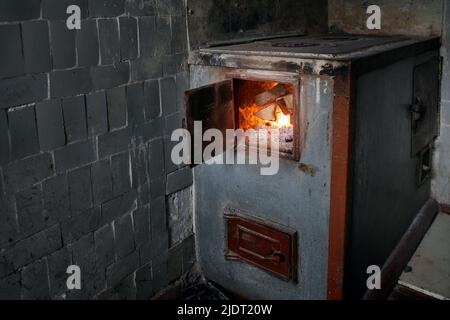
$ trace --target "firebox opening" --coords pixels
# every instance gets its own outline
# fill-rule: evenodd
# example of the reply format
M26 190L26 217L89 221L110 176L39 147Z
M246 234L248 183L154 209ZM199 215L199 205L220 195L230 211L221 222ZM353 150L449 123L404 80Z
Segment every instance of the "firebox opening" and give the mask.
M282 157L293 159L295 156L295 129L294 131L296 108L294 86L289 83L283 83L268 81L254 81L235 79L234 83L236 119L239 128L245 131L252 129L257 131L263 129L278 130L278 136L271 139L278 139L279 152ZM248 139L246 142L248 147L259 147L256 145L252 145ZM269 141L269 149L273 142Z

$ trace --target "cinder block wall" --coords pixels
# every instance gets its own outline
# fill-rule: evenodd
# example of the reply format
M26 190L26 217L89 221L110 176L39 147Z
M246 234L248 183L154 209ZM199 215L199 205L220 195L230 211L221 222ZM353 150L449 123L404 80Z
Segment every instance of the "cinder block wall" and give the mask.
M0 299L87 298L149 298L190 269L195 259L192 231L190 226L192 172L187 168L179 168L171 164L169 136L173 129L182 126L182 93L188 84L185 9L183 0L0 0ZM82 30L72 32L66 28L66 8L74 3L82 8ZM66 286L66 268L73 264L81 267L82 291L69 291ZM183 233L179 233L180 223L184 223Z

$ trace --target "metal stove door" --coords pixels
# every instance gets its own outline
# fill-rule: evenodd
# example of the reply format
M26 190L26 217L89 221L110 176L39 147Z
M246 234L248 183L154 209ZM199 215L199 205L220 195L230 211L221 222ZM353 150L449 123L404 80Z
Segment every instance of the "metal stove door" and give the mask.
M227 150L226 139L226 129L235 129L236 122L235 119L233 81L234 80L227 80L225 81L216 83L191 90L185 91L185 125L191 136L191 159L193 163L198 164L209 159L203 159L203 155L205 148L213 141L203 141L203 137L206 131L210 129L216 129L222 134L223 145L222 152L217 152L217 154L213 154L214 157L218 156Z

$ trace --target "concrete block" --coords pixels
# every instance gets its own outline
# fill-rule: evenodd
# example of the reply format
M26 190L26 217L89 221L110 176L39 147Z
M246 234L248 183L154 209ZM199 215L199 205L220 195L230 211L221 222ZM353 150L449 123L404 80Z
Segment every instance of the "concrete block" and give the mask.
M142 125L135 126L133 134L135 139L136 139L137 145L146 143L154 139L156 139L162 137L163 133L163 123L160 117Z
M137 20L133 17L119 17L120 32L120 36L121 60L130 60L138 58L138 39L137 24Z
M22 35L23 47L26 71L28 73L41 73L51 70L51 55L50 50L49 27L47 21L27 21L22 24Z
M163 115L167 116L177 112L177 94L175 78L173 77L169 77L160 80L161 96L161 103Z
M5 22L18 21L22 21L27 20L36 19L40 17L40 8L41 0L28 0L26 1L0 1L0 21Z
M131 165L133 188L137 188L142 185L148 182L148 160L147 162L148 156L146 144L142 146L139 146L131 150Z
M164 56L163 61L163 73L164 77L172 76L178 73L184 72L187 71L188 66L187 61L187 53L178 53L176 54L175 54Z
M113 198L112 187L111 168L109 159L99 161L93 164L91 168L92 182L93 193L94 205L98 205L103 203Z
M100 225L101 211L100 207L94 207L83 212L71 218L66 220L61 223L61 229L64 246L65 245L69 244L98 229L99 225Z
M115 250L118 261L119 260L124 258L130 254L135 250L134 235L133 225L132 220L131 214L128 214L118 219L115 223Z
M162 254L155 259L154 258L152 266L153 280L153 289L155 293L155 294L164 289L168 287L169 281L168 268L167 264L168 262L168 258L167 253L163 254Z
M120 281L138 269L139 265L139 255L137 251L124 258L118 261L107 268L106 275L108 287L114 287L118 285Z
M69 188L69 193L71 208L72 217L74 217L78 214L87 210L92 207L93 203L92 197L92 193L91 176L90 167L83 167L70 172L69 172L68 176Z
M182 111L184 110L184 103L185 103L184 99L184 95L185 91L190 89L190 77L189 72L180 72L175 75L176 82L177 98L177 110Z
M171 34L172 32L171 41L172 39L171 47L173 53L181 53L187 51L187 39L186 20L186 16L171 16Z
M68 219L70 216L70 203L67 176L64 174L51 178L47 180L42 183L45 215L48 218L47 223L48 225L62 221Z
M165 15L163 16L172 15L182 15L184 12L184 5L183 1L175 0L166 0L164 1L158 1L157 4L157 11L158 15Z
M64 99L62 103L64 118L64 123L66 135L67 142L70 143L77 141L87 139L86 111L85 100L84 96L78 96Z
M166 202L164 197L160 197L153 200L150 205L151 209L151 215L150 219L151 223L151 231L152 241L155 248L161 239L161 243L163 243L162 239L168 238L167 214L166 209ZM164 249L168 249L169 246L161 248Z
M184 112L176 112L176 113L172 113L172 114L165 117L164 135L169 139L169 142L171 136L174 131L183 127Z
M63 146L66 142L63 114L60 100L57 99L39 103L36 104L36 116L40 146L41 150L51 150Z
M136 276L135 280L136 284L136 299L139 300L149 300L154 294L152 282L152 271L151 264L147 264L136 271Z
M168 174L176 171L180 169L184 165L179 165L175 164L172 160L172 155L171 155L173 148L180 142L172 141L171 140L170 136L166 136L164 139L165 168L165 172Z
M167 273L169 282L173 282L177 280L181 277L183 270L183 247L181 243L169 249L168 259L167 266Z
M16 210L13 198L0 196L0 249L13 244L19 240L20 238L18 223L16 217ZM0 273L0 279L1 277L1 271Z
M156 21L154 16L150 15L151 16L140 17L138 18L139 34L140 56L146 58L155 56L156 50L156 45L155 41L156 33Z
M69 247L65 247L60 250L53 253L47 257L48 269L49 273L50 293L51 298L55 297L62 294L68 290L66 283L68 275L66 272L68 267L72 264L71 261L71 253L68 248Z
M91 16L100 17L110 16L111 17L118 16L124 13L124 4L125 0L89 0L89 12Z
M186 188L192 185L193 181L192 169L189 167L185 167L181 169L167 175L167 183L166 194L168 195L178 191Z
M98 137L98 145L99 151L98 149L100 160L107 156L119 153L128 150L129 146L131 142L131 131L129 127L122 129L118 130L102 135Z
M134 16L154 16L156 13L156 0L128 0L126 1L125 2L125 13Z
M20 233L22 238L25 238L45 228L45 224L43 213L42 202L42 191L40 187L35 186L19 192L16 195L17 215Z
M128 83L129 79L129 73L130 67L128 62L123 62L114 65L102 66L98 66L91 69L92 81L94 90L107 89L119 86Z
M149 175L152 180L165 176L165 171L164 150L164 146L163 139L154 139L149 144Z
M170 16L157 16L155 20L156 24L156 32L154 40L155 46L155 55L158 56L168 55L172 53L171 44L171 33Z
M105 92L97 92L86 95L86 108L87 118L88 132L88 136L91 137L106 133L108 130L108 114L107 107L106 96Z
M159 80L149 80L144 83L144 93L146 101L145 106L145 110L146 120L149 121L154 119L160 117L162 113L161 110L160 93Z
M183 274L188 272L192 269L194 265L196 260L195 243L195 237L196 236L192 235L185 240L184 240L182 244L183 248Z
M111 89L107 90L108 117L109 129L112 130L122 128L127 125L127 106L125 86L120 86L122 87L118 87Z
M163 59L160 57L142 57L131 61L131 77L132 81L144 81L149 79L153 79L160 78L163 73L163 62L162 64Z
M16 76L24 74L25 69L24 66L24 59L22 53L22 48L20 26L19 24L12 24L10 25L0 25L0 43L2 43L2 46L0 46L0 78L4 78Z
M8 111L1 109L0 110L0 150L3 150L0 154L0 166L4 165L10 161L11 154L9 138L9 133L6 112Z
M137 247L140 247L146 243L151 240L150 227L150 207L143 207L138 209L132 213L133 215L135 243Z
M73 291L69 292L68 297L70 299L91 299L100 292L106 289L106 276L105 269L97 265L96 261L95 250L94 234L90 233L76 242L72 245L73 259L74 264L80 266L83 277L82 278L82 286L83 290L79 291Z
M54 167L52 158L49 153L42 153L10 164L4 168L5 184L6 190L9 192L17 192L50 176L54 175Z
M130 213L137 209L137 193L133 190L129 192L114 199L107 202L102 205L102 219L101 223L104 224L110 223L118 218Z
M148 205L150 202L150 184L149 182L145 182L147 183L143 184L137 188L138 198L138 206L141 207Z
M113 229L112 224L107 224L95 232L94 235L95 246L96 264L100 267L106 267L110 265L115 261L114 238L114 233Z
M130 160L130 156L128 151L124 153L118 154L111 157L111 165L113 192L113 196L118 196L127 192L131 189L131 179L130 172L131 174Z
M152 200L161 197L165 195L166 185L166 177L162 176L162 177L157 178L150 181L150 199Z
M106 65L116 63L120 61L120 47L119 30L118 23L116 19L99 19L98 22L99 33L100 53L100 61L102 65Z
M2 279L9 275L13 273L15 269L14 268L12 261L7 255L7 252L3 251L1 251L0 254L0 278L2 278Z
M43 74L38 74L40 75L26 76L0 80L0 109L14 106L18 106L36 101L40 101L48 97L47 86L47 75Z
M81 11L81 18L86 19L88 15L88 0L42 0L42 16L44 19L55 20L66 20L68 16L66 12L67 8L71 5L76 5L80 7Z
M182 242L191 235L193 234L193 195L192 188L187 188L171 195L167 199L167 206L169 219L168 220L170 236L170 246L172 247Z
M36 123L36 117L34 105L14 109L10 109L8 112L9 127L11 142L12 159L20 159L30 155L38 153L40 151Z
M135 277L134 272L119 282L119 283L113 290L115 295L118 300L136 300L136 288Z
M76 30L76 45L78 62L78 66L97 66L99 62L99 44L97 28L97 24L95 20L83 20L81 23L81 30Z
M20 272L17 272L5 278L0 280L0 300L20 300L21 298L21 291L22 287L21 280L21 276Z
M126 92L127 96L128 118L128 122L131 127L137 124L142 124L145 120L145 106L146 100L144 94L144 89L142 83L138 83L127 86Z
M92 89L92 83L89 68L78 68L74 69L59 71L55 71L50 73L50 89L51 97L61 97L72 96L76 95L90 92Z
M11 262L14 269L18 269L25 265L37 260L58 250L62 247L61 234L59 226L57 225L37 233L26 239L19 242L6 252L5 256L7 261Z
M79 167L94 162L96 157L95 154L95 149L93 141L88 140L86 141L82 141L71 144L59 149L55 150L54 154L57 172L63 172L67 170Z
M29 300L50 299L50 293L48 281L48 273L47 264L45 260L39 260L23 268L21 273L22 281L22 299Z
M76 63L75 35L75 31L67 28L65 21L51 21L50 26L51 42L53 62L53 67L56 69L62 69L74 67Z
M152 258L152 246L153 248L152 242L148 241L150 242L145 243L139 247L140 265L142 265L151 264Z

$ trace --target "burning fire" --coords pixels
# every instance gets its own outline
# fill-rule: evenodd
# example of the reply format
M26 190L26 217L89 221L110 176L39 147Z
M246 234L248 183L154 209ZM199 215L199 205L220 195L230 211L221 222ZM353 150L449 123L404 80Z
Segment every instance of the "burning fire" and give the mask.
M286 115L282 112L281 108L277 106L275 109L274 114L275 121L268 121L261 118L256 115L262 108L254 103L249 105L239 108L240 118L240 127L245 130L258 128L263 127L281 128L288 127L292 126L291 121L291 115ZM269 90L273 88L279 84L275 82L266 82L263 86L265 90Z
M283 114L283 113L279 107L276 108L275 115L276 121L267 121L262 119L255 115L261 108L256 105L257 104L252 104L252 105L239 109L240 114L240 118L241 128L247 130L251 128L260 127L272 127L279 128L291 126L291 116Z
M292 116L283 114L283 113L279 107L277 107L276 112L276 122L271 122L272 126L280 128L285 127L291 126L291 117Z

